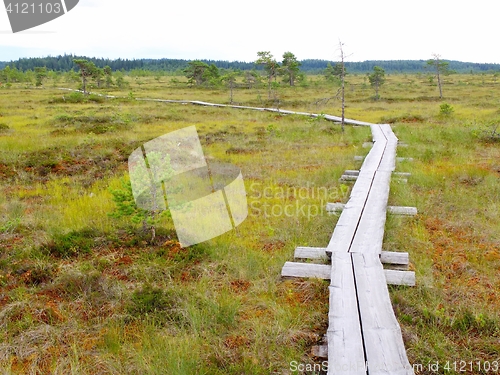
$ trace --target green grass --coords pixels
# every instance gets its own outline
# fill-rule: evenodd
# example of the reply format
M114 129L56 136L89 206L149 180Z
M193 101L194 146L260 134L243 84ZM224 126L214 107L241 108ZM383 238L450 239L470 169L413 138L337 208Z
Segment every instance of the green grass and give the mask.
M326 333L328 305L328 282L317 280L280 280L282 263L292 259L295 246L326 246L338 218L325 212L326 202L347 200L348 186L337 182L343 171L361 167L352 157L369 152L361 145L372 138L368 128L347 126L344 134L331 122L299 116L282 116L275 113L130 100L129 93L138 98L182 99L229 103L227 90L193 88L145 77L140 86L132 79L129 88L108 90L109 94L128 97L123 99L87 98L61 90L16 87L0 90L0 366L8 374L40 373L63 374L251 374L290 373L290 362L314 363L309 349ZM500 85L481 75L452 75L445 78L443 102L424 75L390 75L380 91L381 100L373 100L374 93L363 76L350 76L346 94L346 117L364 121L390 123L399 139L409 145L398 149L398 156L415 158L414 162L398 162L397 171L412 172L407 184L391 182L390 205L418 206L419 216L412 218L388 217L384 245L387 250L407 251L418 279L416 288L390 287L391 295L411 363L500 360L500 214L500 148L493 128L500 120ZM110 191L127 175L127 156L142 144L158 136L191 125L196 125L207 160L234 164L241 169L248 195L249 216L236 230L186 249L179 247L171 219L163 217L153 244L149 235L126 219L115 219L109 215L115 208ZM310 77L306 87L280 87L279 94L281 108L339 115L339 101L320 99L331 97L338 88L323 84L320 77ZM233 100L242 105L273 106L265 88L237 89ZM441 109L445 102L454 109L445 115Z

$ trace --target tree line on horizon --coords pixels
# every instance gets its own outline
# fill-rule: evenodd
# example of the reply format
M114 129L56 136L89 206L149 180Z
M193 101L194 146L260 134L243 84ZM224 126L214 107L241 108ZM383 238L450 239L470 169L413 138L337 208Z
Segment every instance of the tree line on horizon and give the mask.
M140 70L156 72L164 72L174 75L183 75L183 71L194 61L200 61L210 66L213 65L219 69L248 71L253 70L263 70L264 66L255 62L248 62L202 59L198 60L172 59L165 58L159 59L109 59L69 55L23 58L9 62L0 62L0 70L8 66L24 72L44 67L48 70L64 72L79 69L73 60L87 60L93 62L97 67L102 69L108 65L112 71L129 72L135 70ZM345 62L345 66L351 74L364 74L372 71L375 66L383 68L387 74L410 73L424 73L428 71L427 60L370 60L361 62ZM472 73L495 72L500 71L500 64L484 63L473 63L448 60L443 60L449 64L450 71L461 73ZM335 61L316 59L297 60L300 65L301 72L308 74L322 74L329 64L335 65Z
M249 88L266 85L268 89L268 98L279 104L277 92L281 85L293 86L297 83L303 86L309 85L301 68L302 64L291 51L285 52L282 57L282 61L276 60L270 51L258 51L252 70L229 69L225 68L219 69L214 62L209 64L201 60L189 61L184 69L180 71L186 78L188 86L199 86L215 88L228 87L230 91L230 103L233 104L233 89L240 87ZM91 60L73 58L71 64L77 67L77 72L72 68L66 72L50 70L45 66L39 67L24 72L14 66L7 65L0 69L0 86L11 87L13 82L25 82L30 85L35 81L36 87L43 86L43 81L48 77L52 78L54 84L60 80L64 74L66 81L81 81L80 88L84 94L89 94L87 83L93 88L114 87L123 88L129 86L124 78L125 72L121 70L115 71L108 65L101 68ZM336 96L341 95L344 104L345 75L353 73L347 71L341 44L341 60L333 65L329 62L320 72L326 81L341 86ZM429 77L431 84L436 77L440 98L443 98L442 87L442 77L453 73L449 62L441 59L440 55L434 54L433 59L427 60L425 64L426 68L434 70L433 76ZM374 65L371 73L365 73L375 93L374 99L378 101L380 86L384 84L386 71L382 66ZM129 72L130 76L140 77L155 74L155 79L160 80L158 72L149 72L144 69L136 69ZM181 82L173 77L171 83L177 84ZM500 71L493 71L496 77Z

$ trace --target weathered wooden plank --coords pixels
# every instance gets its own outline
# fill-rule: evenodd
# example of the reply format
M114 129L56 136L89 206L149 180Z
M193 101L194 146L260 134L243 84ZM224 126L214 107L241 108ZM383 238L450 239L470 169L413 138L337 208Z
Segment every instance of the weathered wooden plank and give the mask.
M356 183L352 188L350 194L348 203L352 203L353 201L357 204L360 203L364 204L366 200L373 181L374 176L376 171L372 170L362 169L359 174Z
M330 115L324 115L325 119L326 119L331 121L340 122L342 121L341 117L334 116Z
M384 269L384 273L386 278L386 283L390 285L395 285L416 286L416 281L415 272L411 271L402 270L388 269Z
M329 212L338 212L343 210L346 204L338 202L333 202L331 203L327 203L326 206L326 211Z
M371 254L354 253L352 257L355 276L359 310L362 323L363 337L369 374L374 375L390 374L413 375L413 370L408 360L402 338L400 327L395 317L388 291L386 277L378 256Z
M294 258L299 259L327 259L331 256L331 252L325 247L296 247L294 254ZM383 264L404 265L409 265L409 254L406 252L400 252L382 251L380 255L380 260Z
M331 270L331 265L316 264L310 263L286 262L282 269L281 276L284 277L293 277L314 278L318 278L326 280L330 278Z
M387 140L387 149L388 153L384 155L384 158L388 158L390 161L392 166L395 167L395 163L396 151L398 143L398 139L395 135L390 126L386 124L382 125L381 124L381 128L383 133Z
M397 142L398 140L394 133L393 132L391 127L390 124L379 124L380 128L383 133L388 140L393 140Z
M340 182L347 181L356 181L358 177L357 175L347 175L343 174L339 179Z
M396 151L397 145L396 141L390 139L390 140L387 141L385 151L378 168L378 171L389 171L391 172L395 170L396 164Z
M418 211L417 207L397 206L387 206L387 213L398 215L403 215L412 216L417 215ZM343 210L346 206L346 204L337 202L333 203L326 203L326 212L339 212Z
M387 138L384 134L382 127L380 124L373 124L370 126L372 134L372 138L374 142L380 141L384 141L384 143L387 139Z
M394 180L396 182L401 184L405 184L409 181L405 178L398 178Z
M296 112L287 110L280 109L282 110L278 110L279 113L286 114L296 114Z
M346 175L358 176L360 172L359 170L345 170L343 174Z
M368 171L368 172L362 169L359 177L351 192L350 198L344 209L334 230L334 232L327 247L333 251L337 251L346 252L350 251L351 244L355 238L356 231L362 219L362 214L365 215L366 205L372 183L374 172ZM342 207L339 203L334 205L329 205L327 210L332 209L338 210Z
M349 251L350 245L355 234L358 222L363 209L362 205L346 205L335 227L331 238L327 246L330 251L341 252L347 253Z
M282 269L281 276L284 277L309 278L318 278L326 280L330 279L333 273L332 266L327 264L304 263L296 262L286 262ZM415 286L415 273L412 271L406 271L387 269L383 269L383 273L387 284L396 285L400 285ZM352 254L350 253L333 252L332 255L332 259L339 254Z
M401 177L410 177L411 175L411 173L407 172L393 172L393 175Z
M326 247L296 247L295 250L294 254L294 258L299 259L319 259L317 260L325 259L325 260L329 258L330 256L326 251Z
M329 299L330 307L328 319L329 323L327 331L328 353L328 374L331 375L367 375L363 365L365 361L362 335L357 302L355 283L351 259L351 255L347 253L332 253L331 279L331 283L329 287Z
M201 101L189 101L190 103L198 105L213 107L225 107L226 105L221 104L217 104Z
M249 109L253 110L264 111L264 108L258 107L241 106L239 105L232 105L229 107L237 109Z
M392 172L395 170L396 164L396 149L395 145L391 145L388 141L383 157L380 162L379 166L377 170L380 171L387 171Z
M316 345L311 348L311 352L313 356L320 358L324 358L327 359L328 357L328 346L326 345Z
M373 253L380 254L382 247L386 217L386 208L389 192L389 186L390 172L377 172L375 176L374 181L367 200L351 247L349 252Z
M406 162L404 161L413 162L414 160L414 158L408 157L398 157L395 159L399 162Z
M364 171L375 171L378 169L380 162L385 150L386 142L379 141L375 143L370 152L365 158L363 163L360 169L360 175Z
M353 187L347 204L343 205L343 211L335 227L330 241L327 247L339 251L348 252L350 244L354 235L366 200L368 188L369 188L371 179L366 173L359 177L356 183ZM338 203L328 207L335 209L341 207L342 204Z
M382 251L382 252L380 256L380 261L385 264L409 265L409 254L406 252L398 252Z
M413 216L417 215L418 211L416 207L393 206L388 206L387 208L387 212L391 214L400 215Z
M344 121L345 123L353 125L366 126L370 126L371 124L366 122L350 119L345 118ZM342 118L337 116L327 115L323 115L325 119L336 122L341 122L342 120Z

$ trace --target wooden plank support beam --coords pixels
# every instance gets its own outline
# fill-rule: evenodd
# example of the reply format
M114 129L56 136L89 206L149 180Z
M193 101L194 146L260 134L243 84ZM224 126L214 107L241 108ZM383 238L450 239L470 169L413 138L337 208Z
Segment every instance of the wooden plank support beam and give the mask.
M411 173L407 172L393 172L394 175L401 177L410 177L411 175Z
M409 181L405 178L398 178L394 180L395 182L405 184Z
M328 357L328 345L315 345L317 346L313 346L311 350L312 355L316 357L321 358L327 359Z
M331 269L331 265L325 264L304 263L296 262L285 262L281 272L281 277L293 277L314 278L318 278L326 280L330 279Z
M398 252L382 251L380 257L381 262L384 264L406 265L410 264L409 263L409 254L406 252Z
M398 206L387 206L387 213L398 215L413 216L417 215L418 211L416 207ZM344 209L346 205L342 203L337 202L333 203L326 203L326 212L339 212Z
M327 203L326 206L326 211L329 212L339 212L344 210L345 204L343 203L337 202L333 202L335 203Z
M324 247L296 247L294 254L294 258L299 259L305 259L326 260L331 257L331 251ZM400 252L382 251L380 255L380 261L384 264L405 265L409 265L409 254L406 252Z
M391 214L409 216L413 216L417 215L418 211L416 207L393 206L388 206L387 208L387 212Z
M299 259L307 259L326 260L331 258L331 252L326 250L328 249L324 247L295 247L294 258Z
M384 269L385 278L388 285L394 285L415 286L416 284L416 279L414 271L399 270L391 269Z
M351 169L347 169L343 172L345 173L339 178L349 180L350 176L353 180L355 180L359 175L359 171ZM400 177L410 177L411 175L411 173L407 172L393 172L393 175ZM356 177L354 178L351 177Z
M327 264L304 263L298 262L286 262L282 269L281 274L282 277L316 278L327 280L331 279L332 273L332 266ZM415 273L412 271L388 270L383 270L386 277L386 283L393 285L400 285L415 286ZM336 255L341 253L332 253Z
M359 176L360 171L358 170L345 170L344 173L344 175Z
M344 174L339 178L339 182L352 181L356 181L358 178L358 176L354 175L348 175Z
M414 158L408 157L398 157L395 159L399 162L406 162L404 161L413 162L414 160Z

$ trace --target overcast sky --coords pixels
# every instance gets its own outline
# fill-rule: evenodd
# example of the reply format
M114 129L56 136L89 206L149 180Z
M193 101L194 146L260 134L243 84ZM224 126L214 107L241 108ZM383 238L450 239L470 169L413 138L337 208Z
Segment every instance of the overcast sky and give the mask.
M255 0L243 2L220 0L163 1L159 0L80 0L79 4L64 16L35 28L17 34L12 33L5 8L0 8L0 61L9 61L24 57L40 57L49 55L70 54L111 58L168 58L255 61L258 51L269 51L280 61L283 52L290 51L300 59L315 59L338 60L338 39L344 43L345 52L350 55L348 61L417 59L428 59L436 52L444 59L472 62L500 63L500 52L498 46L500 2L488 0L476 0L472 2L460 2L445 0L404 1L400 0L329 0L287 1Z

